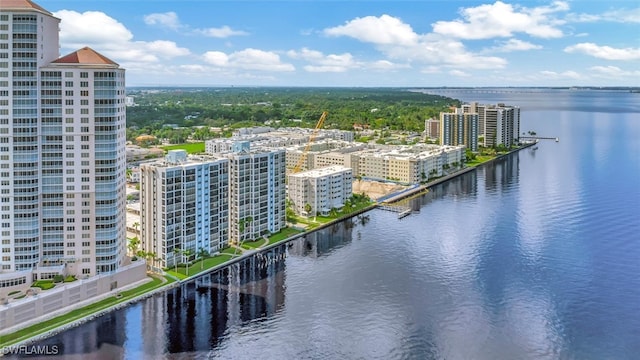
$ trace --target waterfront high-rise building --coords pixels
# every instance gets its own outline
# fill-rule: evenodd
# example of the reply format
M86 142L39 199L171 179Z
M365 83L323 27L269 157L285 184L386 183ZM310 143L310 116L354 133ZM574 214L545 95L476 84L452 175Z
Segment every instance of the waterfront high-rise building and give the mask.
M440 145L465 145L467 149L474 151L478 151L478 119L479 117L477 113L464 113L461 109L457 109L452 113L440 113Z
M230 199L229 206L230 242L237 244L243 241L252 241L270 233L276 233L286 226L286 198L285 175L286 169L285 150L268 148L260 149L250 149L249 143L243 143L242 146L234 146L236 151L223 154L229 161L229 185Z
M140 221L142 249L146 252L155 254L159 261L159 266L164 268L196 258L202 250L210 254L216 253L228 245L229 223L229 179L228 175L229 163L228 159L205 156L197 156L187 157L186 150L171 150L164 160L141 164L141 216Z
M121 266L125 255L125 123L125 74L118 64L89 48L85 48L59 58L59 20L46 10L29 0L1 0L0 5L0 176L1 205L0 280L11 277L12 273L38 270L37 275L47 271L47 277L63 268L66 274L88 276L115 271Z
M485 109L486 105L482 104L478 104L477 102L471 102L473 103L463 104L461 107L463 113L474 113L478 114L478 136L485 136Z
M479 135L484 137L483 145L486 147L492 147L500 145L508 147L516 144L519 140L520 122L520 108L516 106L508 106L502 103L494 105L484 105L475 103L461 105L464 113L478 113Z

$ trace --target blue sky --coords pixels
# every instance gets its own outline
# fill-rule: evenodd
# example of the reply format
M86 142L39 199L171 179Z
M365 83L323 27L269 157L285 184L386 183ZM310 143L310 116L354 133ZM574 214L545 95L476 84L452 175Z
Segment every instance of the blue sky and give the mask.
M440 86L640 86L640 0L612 1L401 1L252 1L72 0L62 1L34 0L60 19L61 55L88 45L127 68L127 85L132 86L180 85L243 86L389 86L395 87Z

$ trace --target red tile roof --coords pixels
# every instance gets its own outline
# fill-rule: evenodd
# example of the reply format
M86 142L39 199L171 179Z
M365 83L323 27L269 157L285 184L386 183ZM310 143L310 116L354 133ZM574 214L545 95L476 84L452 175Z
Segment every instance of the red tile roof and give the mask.
M84 64L107 65L113 65L118 66L118 64L106 57L100 54L94 50L88 47L85 47L81 49L69 54L62 57L52 62L58 64Z
M0 9L32 9L41 11L46 13L51 14L50 12L40 6L36 4L30 0L0 0Z

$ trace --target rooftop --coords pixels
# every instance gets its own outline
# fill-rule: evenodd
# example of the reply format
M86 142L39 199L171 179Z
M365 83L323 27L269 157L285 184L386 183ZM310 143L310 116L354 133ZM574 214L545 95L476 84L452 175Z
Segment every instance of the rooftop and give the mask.
M0 8L4 10L6 9L27 10L37 10L43 12L47 14L52 15L50 12L40 6L29 0L0 0Z
M290 175L292 177L303 177L303 178L307 177L314 178L328 175L335 174L343 172L347 170L352 172L352 169L350 168L338 165L333 165L335 166L330 166L326 167L318 168Z
M52 62L54 64L74 64L97 65L109 65L118 66L118 64L106 57L92 49L88 47L85 47L81 49L69 54L62 57Z

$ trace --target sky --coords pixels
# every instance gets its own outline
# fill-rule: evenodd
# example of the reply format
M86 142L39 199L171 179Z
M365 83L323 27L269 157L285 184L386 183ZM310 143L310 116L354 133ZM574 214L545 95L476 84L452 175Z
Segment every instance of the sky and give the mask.
M476 86L640 86L640 0L507 1L422 0L369 1L301 0L296 1L146 0L131 1L117 0L34 0L60 19L60 48L61 56L88 45L127 69L127 86L300 86L409 87Z

